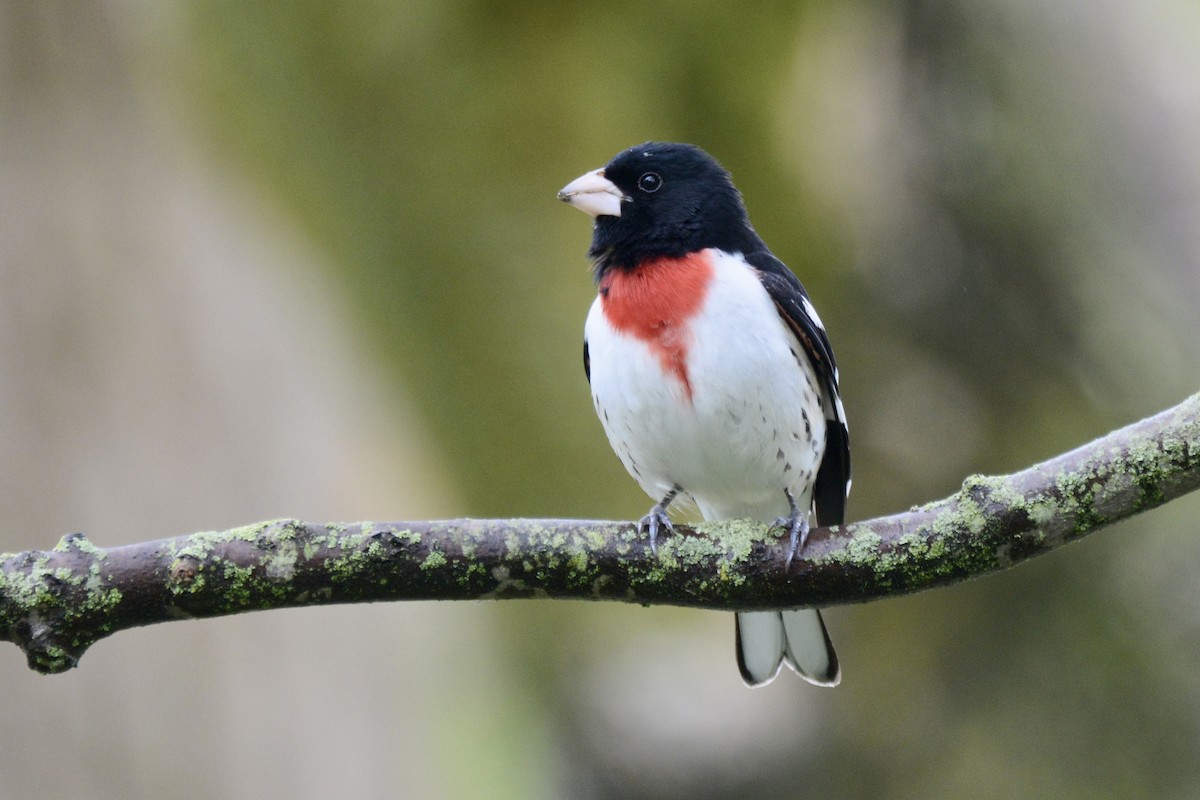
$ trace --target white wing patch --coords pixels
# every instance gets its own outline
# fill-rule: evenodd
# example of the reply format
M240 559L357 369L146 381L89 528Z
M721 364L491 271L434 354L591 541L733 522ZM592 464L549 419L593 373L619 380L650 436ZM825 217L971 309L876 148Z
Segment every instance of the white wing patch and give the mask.
M812 321L817 328L825 333L825 327L817 312L808 297L802 297L802 307L805 313Z

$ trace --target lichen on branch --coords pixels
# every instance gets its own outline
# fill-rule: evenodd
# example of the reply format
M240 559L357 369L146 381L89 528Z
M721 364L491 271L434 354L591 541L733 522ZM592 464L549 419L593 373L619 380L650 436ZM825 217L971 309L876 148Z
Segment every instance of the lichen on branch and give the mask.
M676 605L725 610L821 606L865 601L944 585L1004 569L1200 487L1200 394L1180 405L1048 461L1007 476L969 476L955 495L903 513L838 527L813 529L803 553L785 570L785 544L764 524L738 520L676 526L674 534L660 537L656 556L631 522L527 519L335 524L283 520L111 548L99 548L80 533L66 536L51 550L0 555L0 639L17 643L37 672L58 673L74 667L89 645L121 629L167 621L317 604L440 599L572 598Z

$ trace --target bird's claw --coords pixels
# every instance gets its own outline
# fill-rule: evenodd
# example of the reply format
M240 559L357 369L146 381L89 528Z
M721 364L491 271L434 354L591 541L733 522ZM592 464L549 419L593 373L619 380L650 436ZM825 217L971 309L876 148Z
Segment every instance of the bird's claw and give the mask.
M676 484L662 499L661 501L651 508L650 512L639 520L638 527L638 532L647 531L649 535L649 542L652 554L657 556L656 541L660 526L665 526L668 531L674 532L673 526L667 514L667 509L681 490Z
M661 525L665 527L667 531L674 532L673 525L666 512L665 508L660 505L655 505L650 512L641 518L639 522L639 532L646 531L649 536L649 542L652 554L657 555L656 544L657 535Z
M809 534L810 527L808 523L806 514L802 513L790 491L785 490L790 509L788 516L777 518L771 527L786 529L789 534L789 545L785 561L785 571L789 568L795 556L803 550Z
M800 515L792 517L781 517L775 520L773 527L785 529L789 534L789 545L785 561L785 570L789 567L795 556L802 551L807 540L810 528L806 519Z

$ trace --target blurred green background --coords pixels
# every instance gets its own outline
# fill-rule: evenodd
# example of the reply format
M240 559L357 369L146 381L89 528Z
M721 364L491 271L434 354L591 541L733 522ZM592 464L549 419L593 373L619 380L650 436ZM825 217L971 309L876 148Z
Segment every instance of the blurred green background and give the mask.
M636 518L649 503L622 470L593 415L579 358L583 319L591 300L587 218L555 202L555 190L627 146L651 138L693 141L732 170L760 234L808 286L837 350L856 461L850 519L894 511L951 493L968 473L1014 471L1181 400L1200 384L1200 14L1191 2L1060 4L1020 0L761 3L534 3L459 0L331 3L12 0L0 7L0 551L45 547L76 529L105 546L286 516L323 520L509 516ZM845 671L838 690L819 691L786 674L762 691L741 687L728 614L567 603L427 604L311 609L157 626L99 643L72 675L39 678L13 646L0 651L8 720L0 732L0 796L173 797L667 798L1196 797L1200 795L1199 498L1190 497L1006 574L936 592L828 612Z

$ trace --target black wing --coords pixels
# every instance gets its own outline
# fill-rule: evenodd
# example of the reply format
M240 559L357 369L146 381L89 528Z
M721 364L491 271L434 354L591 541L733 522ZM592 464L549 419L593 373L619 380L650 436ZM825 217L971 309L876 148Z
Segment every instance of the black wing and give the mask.
M745 255L747 262L758 270L763 284L784 320L802 345L815 374L830 401L825 411L828 422L825 452L815 480L814 497L817 524L821 526L835 525L844 523L845 504L850 482L850 455L848 431L843 406L840 399L838 373L831 346L824 327L798 278L780 261L766 250Z
M583 349L583 361L585 374L590 385L590 357L588 344L585 338Z

